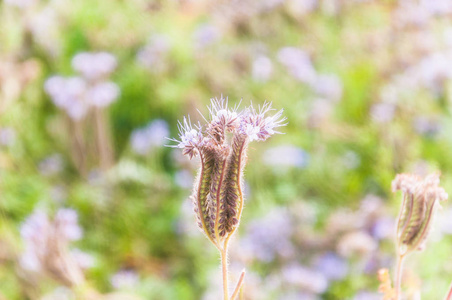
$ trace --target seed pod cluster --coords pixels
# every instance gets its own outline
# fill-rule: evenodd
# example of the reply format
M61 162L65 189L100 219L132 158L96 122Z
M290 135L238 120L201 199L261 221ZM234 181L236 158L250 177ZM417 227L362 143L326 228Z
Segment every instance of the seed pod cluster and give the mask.
M265 104L257 110L251 106L238 113L238 107L229 110L227 99L212 99L209 109L210 116L204 129L200 124L194 127L190 124L190 118L184 118L183 122L179 122L179 139L172 139L178 144L172 147L183 148L183 153L191 158L199 155L201 164L191 197L193 203L198 225L210 240L217 246L233 234L239 223L243 206L243 172L247 157L247 148L250 141L263 141L277 132L276 128L284 125L285 118L282 118L282 110L271 116L265 115L272 110L270 102Z
M398 174L392 183L392 188L393 192L400 190L403 194L403 199L400 213L398 218L397 229L397 240L399 254L403 255L416 250L422 250L432 225L432 221L436 210L439 205L439 202L447 199L448 195L443 188L439 187L439 174L434 174L430 175L423 179L415 175L409 174Z

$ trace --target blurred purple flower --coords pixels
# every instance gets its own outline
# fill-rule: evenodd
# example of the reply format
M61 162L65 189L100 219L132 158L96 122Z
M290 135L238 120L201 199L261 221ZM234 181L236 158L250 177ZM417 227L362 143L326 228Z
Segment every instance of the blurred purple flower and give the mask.
M321 273L315 270L307 268L295 262L290 264L283 267L281 271L284 282L302 289L302 290L311 292L316 294L320 294L324 293L327 289L329 284L327 278Z
M61 172L63 168L63 159L61 155L59 154L53 154L47 157L39 163L38 168L41 175L46 176L52 176L57 174Z
M250 221L246 229L246 235L242 238L241 243L243 247L253 253L255 259L265 262L270 262L278 256L285 257L289 257L294 254L295 249L291 241L291 236L293 232L293 226L289 212L287 210L280 208L272 209L268 214L261 218L256 220Z
M157 73L163 70L164 66L165 57L171 46L168 36L157 34L150 37L148 44L141 48L137 54L137 61L141 64L146 68L153 72Z
M268 57L263 55L259 55L253 62L252 67L252 78L256 81L260 82L264 82L268 81L272 74L273 70L273 66L272 62Z
M295 146L291 145L284 145L271 148L265 151L262 159L265 164L270 166L281 167L291 167L304 168L308 164L309 156L304 150Z
M193 38L195 45L196 48L203 48L218 41L221 37L221 32L217 27L210 24L203 24L199 26L198 26L194 32L193 34Z
M107 82L101 82L96 84L90 88L87 92L86 97L90 104L97 107L107 107L118 98L120 92L119 87L114 83L109 81Z
M160 119L156 119L148 124L146 127L137 129L132 132L131 137L131 145L134 152L140 155L145 155L149 153L153 148L162 146L169 135L169 127L166 121Z
M95 81L107 77L114 71L117 66L117 62L116 58L112 54L105 52L89 53L91 52L81 52L74 56L72 60L72 65L73 69L79 72L87 79L91 81Z
M297 291L290 291L288 292L283 292L278 298L278 300L318 300L319 298L318 296L314 294Z
M316 0L286 0L286 3L288 11L296 16L303 16L312 12L316 9L320 1Z
M372 236L378 240L385 239L390 239L394 236L395 226L395 220L391 217L379 217L374 223L371 229L371 232Z
M378 293L374 292L366 291L359 291L355 296L353 299L354 300L380 300L382 299L382 295Z
M187 170L180 170L182 171L178 171L175 175L175 181L178 186L182 188L187 188L187 189L192 187L194 178L191 172Z
M342 98L342 94L343 90L342 84L340 80L336 75L328 74L319 74L316 78L312 85L313 90L321 97L323 97L329 100L337 102Z
M20 264L24 269L32 271L39 271L42 269L40 258L46 255L47 249L47 242L49 237L51 224L46 214L42 211L39 210L30 215L20 229L20 233L25 245L25 250L20 259Z
M296 79L304 83L308 84L312 86L315 82L317 75L313 65L309 56L306 52L300 49L293 47L286 47L281 49L280 49L277 55L278 61L285 66L290 74Z
M16 132L13 128L9 127L4 127L6 128L0 128L0 146L8 147L13 145L16 139Z
M111 276L110 281L111 284L113 288L118 289L129 289L139 284L139 277L137 273L135 271L131 270L121 270Z
M427 11L432 15L447 15L452 13L452 2L449 0L420 0L419 2L421 7Z
M370 109L370 113L372 120L373 120L378 123L387 123L393 120L395 114L395 110L396 108L394 104L390 103L380 102L381 103L376 103L372 105Z
M29 8L36 5L39 1L40 0L6 0L3 2L7 5L9 5L17 7L21 9L24 9Z
M66 78L59 76L52 76L46 80L44 87L45 91L49 95L56 106L66 111L67 114L74 120L79 120L83 118L88 111L88 105L84 98L87 88L86 82L81 77L70 77Z
M419 116L415 118L413 122L413 126L416 132L422 135L429 136L433 136L437 134L441 129L441 126L439 122L434 119L426 117L427 116Z
M92 268L95 264L95 260L93 256L79 249L74 249L70 251L71 255L77 263L82 269L87 269Z
M329 252L317 258L317 259L314 265L316 269L324 275L327 279L332 280L341 280L347 276L349 270L348 263L346 260L340 257L333 252Z
M333 111L333 102L322 98L317 98L315 99L314 99L309 110L308 121L309 126L312 127L316 128L322 126L328 119L331 115Z
M62 239L69 241L74 241L78 240L82 237L83 233L82 229L78 226L78 215L76 211L72 209L59 209L56 214L54 221L55 226L56 230L56 234Z

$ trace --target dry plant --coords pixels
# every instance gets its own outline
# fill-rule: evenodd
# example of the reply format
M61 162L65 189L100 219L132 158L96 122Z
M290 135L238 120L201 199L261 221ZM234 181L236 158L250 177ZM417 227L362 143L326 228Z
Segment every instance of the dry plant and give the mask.
M391 286L391 282L388 271L389 270L383 269L379 271L379 279L381 283L379 289L384 295L384 300L398 300L402 298L401 285L402 281L403 265L406 257L410 254L416 251L422 251L425 246L425 242L431 229L436 209L441 206L439 202L447 199L448 195L443 188L439 187L440 180L438 174L431 174L423 179L415 175L409 174L398 174L392 183L392 188L393 192L402 191L403 198L401 207L397 222L396 235L396 242L397 264L395 272L395 280L394 287ZM448 293L447 300L451 299L451 292Z
M231 297L229 297L228 280L228 246L230 239L238 228L244 203L243 192L243 172L246 162L248 144L253 141L264 141L272 135L277 133L276 128L286 125L282 116L282 109L271 116L265 116L272 110L271 103L266 103L256 111L251 105L238 113L238 105L232 109L228 109L228 100L222 99L212 99L209 109L210 120L205 119L207 123L204 127L200 124L193 126L188 118L184 117L183 122L179 122L179 139L171 139L178 144L171 147L183 149L183 154L191 158L199 155L201 164L191 198L193 202L198 225L206 236L220 252L223 277L223 286L224 300L236 299L243 283L245 273L243 270Z

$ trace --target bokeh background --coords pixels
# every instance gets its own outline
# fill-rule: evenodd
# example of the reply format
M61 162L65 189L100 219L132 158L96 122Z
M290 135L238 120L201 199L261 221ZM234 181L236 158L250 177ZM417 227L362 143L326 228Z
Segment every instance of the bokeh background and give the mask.
M410 172L422 175L441 171L442 186L452 192L452 2L447 0L277 0L208 1L82 0L1 0L0 11L0 298L12 299L74 299L73 291L32 266L27 231L31 216L47 215L51 219L64 208L72 223L71 247L91 287L104 294L120 291L147 299L221 299L219 254L197 228L189 197L198 162L182 156L180 149L165 147L167 137L177 137L177 120L190 113L192 121L201 120L210 98L225 96L233 106L242 101L241 107L272 100L274 109L284 109L289 124L267 142L251 144L246 172L246 202L240 228L230 246L231 279L237 278L243 267L247 270L244 299L380 299L376 272L380 267L394 268L394 224L401 198L391 193L391 182L397 173ZM403 279L407 295L421 295L426 299L442 299L452 278L452 208L446 201L435 220L434 230L425 250L409 257Z

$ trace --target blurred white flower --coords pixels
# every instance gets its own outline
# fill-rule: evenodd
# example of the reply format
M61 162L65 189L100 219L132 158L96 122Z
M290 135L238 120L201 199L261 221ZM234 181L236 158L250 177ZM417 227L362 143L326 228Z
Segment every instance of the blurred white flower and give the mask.
M345 168L351 170L355 169L361 165L361 159L359 155L355 152L350 150L346 152L345 153L342 157L343 165L344 163Z
M339 254L345 257L349 257L356 256L361 257L365 256L369 254L377 248L377 244L375 240L368 234L362 231L356 231L348 233L341 237L339 241L337 246L337 250Z
M74 293L70 288L64 287L61 286L54 289L51 293L47 294L39 300L75 300L77 299L75 294Z

